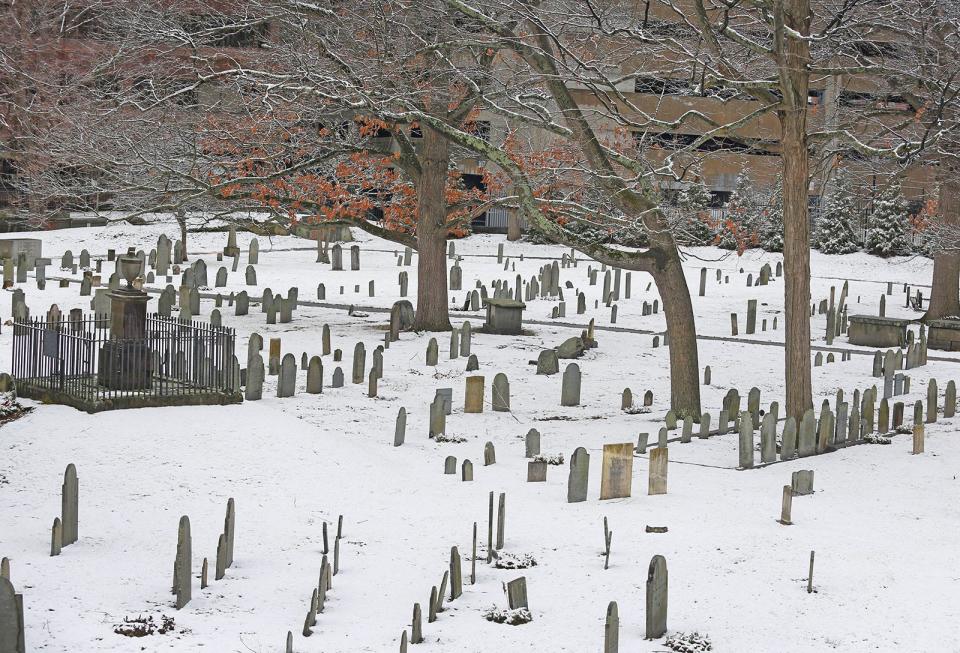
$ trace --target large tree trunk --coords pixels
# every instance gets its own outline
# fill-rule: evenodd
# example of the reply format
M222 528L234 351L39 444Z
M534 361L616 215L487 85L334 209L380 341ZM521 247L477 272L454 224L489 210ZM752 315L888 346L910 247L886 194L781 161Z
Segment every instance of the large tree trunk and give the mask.
M960 225L960 184L950 166L943 166L941 172L939 199L939 209L942 229L941 242L937 243L937 250L934 256L932 287L927 311L922 320L927 321L960 315L960 251L956 239L956 231Z
M674 244L672 251L662 250L664 263L655 269L652 274L663 304L669 340L671 391L671 407L679 417L691 416L694 420L699 422L701 415L698 350L693 309L689 289L684 276L678 252Z
M446 139L434 130L424 125L420 153L421 172L417 189L418 201L418 218L416 230L418 259L418 287L416 313L413 328L418 331L447 331L451 329L448 310L446 255L446 243L448 232L446 224L446 184L449 162L449 145Z
M785 363L786 415L800 420L804 412L813 407L810 350L810 239L808 202L809 160L806 126L807 100L809 88L809 45L803 40L787 36L779 64L784 106L780 113L783 172L785 314ZM802 34L809 33L810 10L809 0L784 0L783 18L786 25Z

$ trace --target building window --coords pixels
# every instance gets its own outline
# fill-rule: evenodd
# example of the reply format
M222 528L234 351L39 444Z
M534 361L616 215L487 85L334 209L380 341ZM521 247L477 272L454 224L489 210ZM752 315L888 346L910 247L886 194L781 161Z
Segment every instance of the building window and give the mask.
M691 87L688 81L677 79L669 79L647 76L638 76L635 81L635 92L643 94L662 95L684 95L691 93Z

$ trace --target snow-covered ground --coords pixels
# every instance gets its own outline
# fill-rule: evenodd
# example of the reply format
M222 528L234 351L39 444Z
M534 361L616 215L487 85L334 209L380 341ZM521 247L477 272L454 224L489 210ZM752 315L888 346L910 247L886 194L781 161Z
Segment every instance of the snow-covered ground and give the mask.
M668 349L652 347L652 333L664 330L663 314L641 316L642 303L658 297L648 275L632 274L632 299L619 301L617 326L646 333L605 329L610 324L610 309L593 307L603 287L587 285L587 265L561 270L561 284L570 281L587 295L588 315L577 316L575 294L566 289L567 317L558 321L578 326L528 324L531 336L492 336L477 332L482 313L453 313L456 326L468 318L474 327L473 350L487 379L487 410L482 414L463 414L466 358L449 359L447 334L439 334L440 362L435 369L424 365L429 334L406 333L384 353L384 376L376 399L349 381L353 346L365 342L369 366L388 316L349 317L342 309L300 306L290 324L267 325L259 309L237 318L224 304L223 323L238 329L238 356L243 360L249 333L281 338L284 353L320 355L320 329L325 322L343 352L347 386L329 388L335 363L325 356L325 389L321 395L305 395L305 372L298 372L298 396L279 400L268 376L263 400L232 406L140 409L89 415L63 406L39 405L27 417L0 427L0 555L10 557L12 584L24 595L27 649L48 651L282 651L287 630L294 631L294 651L321 653L397 650L415 602L423 607L425 642L410 649L443 652L602 651L606 603L615 600L620 608L620 651L666 651L663 641L644 642L645 584L650 557L663 554L669 568L669 631L708 633L717 652L960 651L952 626L960 615L960 440L955 419L927 425L926 453L910 456L909 436L895 436L891 446L857 446L824 455L738 472L736 435L670 444L669 491L665 496L646 496L648 462L645 454L633 458L633 497L599 501L603 443L636 442L638 432L655 438L669 402ZM746 287L746 275L780 258L752 251L737 257L713 248L690 249L686 268L701 336L730 336L730 312L738 312L741 333L734 341L702 339L699 365L712 367L712 384L703 388L703 408L716 416L727 389L761 388L763 405L783 400L783 349L752 341L782 342L782 280L764 287ZM335 272L317 262L312 242L285 236L261 241L257 293L242 283L248 234L238 234L244 259L225 289L258 294L265 286L283 293L297 285L301 301L315 299L317 283L325 283L327 302L387 308L399 297L398 271L409 271L411 296L416 288L416 267L397 268L396 245L358 233L362 270ZM895 293L887 301L887 315L917 316L904 306L903 286L930 284L931 262L920 258L887 261L864 255L813 256L813 301L850 279L849 312L876 314L880 297L892 280ZM474 236L456 243L465 290L450 292L460 306L477 279L529 279L547 259L558 258L566 249L505 242L511 271L495 262L502 236ZM122 225L24 235L43 238L49 277L61 276L58 261L64 250L150 249L161 232L176 238L175 224ZM560 407L561 376L537 376L529 361L578 332L592 316L598 325L598 346L578 361L583 373L581 406ZM468 584L472 523L485 544L488 492L506 492L506 553L533 555L538 565L522 572L477 565L477 584ZM583 445L592 456L586 503L566 504L567 465L549 468L547 483L527 483L523 436L532 427L542 432L542 453L564 455ZM193 600L181 611L173 609L170 585L179 516L190 515L196 576L204 556L210 560L211 586L202 591L194 578ZM340 568L312 637L299 634L320 571L323 521L330 523L332 539L339 514L344 518ZM50 524L59 513L63 468L75 462L80 480L80 541L49 558ZM877 381L871 375L872 356L855 354L851 360L814 368L815 406L841 389L864 389ZM507 606L502 584L524 574L534 621L519 627L485 622L480 613L492 605ZM464 594L426 623L431 586L438 585L456 545L464 561ZM90 306L74 284L63 290L49 280L43 293L31 281L24 286L32 314ZM235 497L237 509L235 564L221 581L211 580L227 497ZM454 388L447 432L467 440L440 444L428 439L428 406L437 388ZM958 376L960 355L929 352L946 359L912 370L911 402L924 396L929 377L941 384ZM796 469L814 469L816 493L793 499L793 526L777 522L783 486ZM112 630L127 616L174 616L175 632L132 640ZM211 283L225 233L191 235L190 250L206 260ZM488 410L492 377L502 371L510 378L511 413ZM630 387L637 402L646 389L655 393L651 413L628 415L619 410L623 387ZM744 336L747 299L759 299L761 319L768 319L768 331ZM445 456L474 462L474 482L443 474ZM553 301L529 301L525 317L549 323ZM393 447L394 424L400 406L408 411L406 444ZM10 328L0 332L0 369L9 369ZM604 516L613 532L609 570L602 558ZM816 550L813 594L805 590L809 552ZM816 345L824 345L825 316L811 318ZM497 463L483 467L483 443L495 443ZM696 297L701 266L709 268L706 297ZM0 315L10 316L11 292L0 293ZM645 526L668 526L668 533L645 533ZM720 267L729 284L718 284L713 270ZM376 297L367 296L367 282L375 280Z

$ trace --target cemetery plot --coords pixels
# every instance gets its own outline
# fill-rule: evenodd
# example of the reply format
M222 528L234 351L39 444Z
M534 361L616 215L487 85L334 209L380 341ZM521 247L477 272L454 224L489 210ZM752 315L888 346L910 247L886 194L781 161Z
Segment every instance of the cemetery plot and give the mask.
M778 256L752 254L685 266L697 320L701 406L695 415L672 410L669 380L670 343L661 299L647 274L605 267L567 249L476 235L456 242L448 260L452 332L411 331L416 302L416 253L359 233L344 242L230 232L192 234L185 261L169 223L43 232L43 289L33 269L0 298L0 314L22 319L0 331L0 368L14 371L13 344L28 321L68 335L73 312L104 314L119 253L133 246L152 318L177 327L198 323L236 338L223 348L183 348L183 357L228 350L211 377L245 398L232 406L161 406L89 413L19 395L30 415L0 427L0 525L0 629L0 642L15 651L22 631L27 650L129 651L130 635L151 650L239 650L340 651L441 649L445 651L626 651L701 650L814 651L939 650L955 615L954 551L960 522L929 496L951 499L960 440L955 437L957 354L930 349L930 333L912 321L893 345L850 344L851 315L889 316L916 319L906 300L929 275L929 265L913 260L894 265L864 255L852 277L849 262L813 255L814 406L798 420L784 412L782 290ZM497 328L486 329L489 306L508 309ZM905 625L905 610L927 615L922 628ZM48 366L83 388L102 385Z

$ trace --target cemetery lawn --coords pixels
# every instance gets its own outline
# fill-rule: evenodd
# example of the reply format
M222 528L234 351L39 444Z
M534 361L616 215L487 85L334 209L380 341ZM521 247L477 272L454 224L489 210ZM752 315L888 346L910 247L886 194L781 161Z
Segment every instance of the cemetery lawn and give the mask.
M368 368L384 334L390 305L400 298L396 275L406 269L415 294L417 266L397 267L396 245L354 231L361 248L361 270L336 272L316 261L315 243L291 237L261 238L256 288L243 284L249 233L238 234L242 263L219 292L299 289L300 306L288 324L267 325L257 303L241 318L223 301L223 324L237 329L237 357L244 363L249 334L282 339L282 353L321 355L321 325L330 324L333 347L344 350L341 364L325 355L323 394L305 394L306 374L298 369L296 397L277 399L275 376L267 376L262 400L224 407L155 408L86 414L67 407L20 400L34 411L0 427L0 555L10 558L11 580L24 599L27 651L282 651L287 631L293 631L295 652L395 651L417 601L423 609L424 642L409 649L453 653L601 651L607 602L619 603L621 651L666 651L663 641L644 641L646 571L653 555L664 555L669 572L668 631L708 634L715 652L960 651L954 632L960 613L960 436L957 418L926 425L925 453L912 456L910 435L894 435L889 446L867 444L751 470L737 470L737 434L670 443L668 494L647 497L648 454L634 455L631 498L599 501L602 445L656 438L669 404L668 350L651 342L665 327L662 313L642 316L642 304L658 297L648 274L632 273L632 298L619 300L616 325L599 299L603 282L588 286L586 260L560 271L567 317L551 320L552 300L528 301L524 337L482 334L483 312L452 312L455 327L470 320L480 371L465 373L466 357L448 357L449 334L405 333L387 349L377 398L350 380L354 344L365 342ZM745 277L781 257L752 250L741 257L713 248L692 248L685 267L698 322L700 367L712 366L712 385L702 387L702 407L716 419L726 391L760 389L762 407L783 399L783 279L748 289ZM895 282L885 315L920 317L904 305L903 283L928 291L932 262L921 258L880 259L863 254L824 256L814 252L812 290L816 304L849 279L849 312L875 315L887 281ZM44 239L44 255L53 258L44 292L31 279L23 287L32 315L90 307L76 283L59 289L56 278L81 279L58 266L63 251L153 248L160 233L176 236L174 222L23 234ZM564 248L505 242L505 254L517 268L506 273L495 257L503 236L479 235L456 242L465 289L449 293L459 307L478 281L529 279ZM561 374L535 376L537 354L579 333L594 316L598 345L577 362L583 373L580 406L561 407ZM814 403L879 384L871 374L873 349L850 347L841 335L832 347L856 351L850 360L813 368ZM62 471L74 462L79 478L79 541L49 558L51 523L60 513ZM328 522L331 561L338 516L344 515L339 570L310 638L300 632L322 564L322 522ZM506 492L505 552L537 561L527 570L496 569L485 563L488 494ZM960 377L960 353L929 351L929 364L913 369L904 420L912 425L912 402L925 398L928 379L938 379L941 401L947 381ZM191 517L193 601L177 612L170 592L179 516ZM447 569L452 545L463 557L463 595L427 624L427 600ZM507 608L503 583L525 575L532 622L517 626L493 623L481 616L491 607ZM235 562L221 581L212 579L217 543L229 497L236 500ZM531 427L541 431L541 455L564 454L564 465L549 466L545 483L528 483L523 437ZM446 433L467 441L439 444L428 438L429 405L438 387L454 389ZM587 502L566 503L570 454L581 445L591 454ZM782 486L800 469L815 470L814 494L793 497L791 526L779 525ZM173 631L132 639L112 632L128 616L174 617ZM213 282L226 233L191 234L191 260L203 256ZM463 414L465 377L486 376L484 413ZM499 371L509 377L511 413L490 410L490 387ZM651 413L629 415L620 409L622 389L630 387L636 404L652 389ZM367 317L351 317L341 308L310 306L322 281L328 304L356 305ZM0 370L10 370L11 327L0 331ZM408 411L405 444L393 447L395 420L401 406ZM478 523L477 584L469 582L472 526ZM747 300L758 299L757 334L745 335ZM604 570L603 517L613 532L609 568ZM815 346L824 346L825 317L811 317ZM424 366L429 338L439 343L439 364ZM587 294L587 314L576 315L576 295L566 282ZM806 593L809 551L816 550L813 593ZM202 559L210 560L210 587L199 589ZM697 296L700 267L709 267L705 298ZM0 315L11 315L11 291L0 292ZM462 460L473 461L473 482L460 482ZM484 443L496 446L496 464L483 466ZM346 375L344 388L329 387L338 364ZM445 457L456 456L458 474L444 475ZM738 312L740 335L729 339L732 312ZM208 319L214 300L203 299L201 319ZM114 266L104 261L104 284Z

